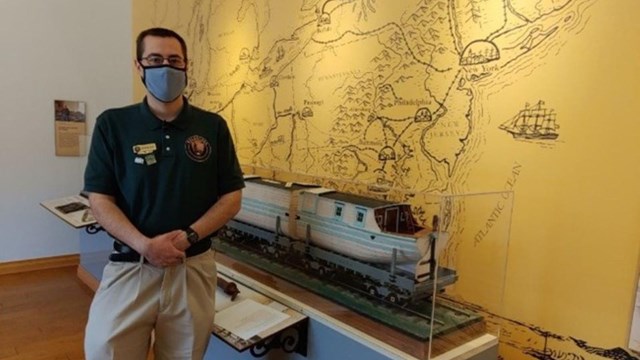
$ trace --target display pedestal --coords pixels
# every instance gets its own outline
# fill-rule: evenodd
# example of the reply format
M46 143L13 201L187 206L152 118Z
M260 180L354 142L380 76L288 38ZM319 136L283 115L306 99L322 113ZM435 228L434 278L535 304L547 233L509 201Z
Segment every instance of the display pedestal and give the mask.
M249 289L272 301L276 301L301 314L307 318L301 322L307 331L307 340L308 348L306 357L296 350L288 353L282 348L272 349L269 358L296 360L331 360L341 358L365 358L369 360L408 359L426 359L409 353L419 351L426 351L426 344L396 331L307 291L245 264L240 263L221 254L216 254L218 273L239 285L241 294ZM82 230L80 234L81 264L78 269L79 278L94 290L97 286L113 242L106 233L102 232L92 235ZM480 335L431 358L440 360L457 359L491 360L497 358L498 341L496 337L491 335ZM212 335L208 351L204 359L211 360L224 358L245 360L254 359L255 355L250 351L240 352L217 336ZM265 342L265 346L274 347L274 343ZM264 351L256 347L256 356Z
M380 356L375 359L428 359L429 343L393 329L363 315L357 313L266 272L220 253L216 253L218 271L236 282L261 293L309 317L312 327L317 321L345 338L341 341L354 341L369 350L374 350ZM498 342L496 337L485 333L480 328L474 328L459 332L455 332L443 337L433 339L432 359L496 359ZM318 348L313 343L324 343L324 339L312 333L309 338L311 348ZM308 358L320 359L311 351ZM345 359L348 353L345 349Z

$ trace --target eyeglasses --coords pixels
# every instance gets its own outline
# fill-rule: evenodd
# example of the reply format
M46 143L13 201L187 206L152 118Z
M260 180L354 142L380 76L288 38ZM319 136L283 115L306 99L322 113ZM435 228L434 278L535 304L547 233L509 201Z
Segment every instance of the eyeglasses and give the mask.
M185 60L181 57L176 55L170 56L165 58L165 57L158 55L150 55L139 60L145 60L149 65L154 66L159 66L163 64L166 59L170 66L180 68L184 68L186 64Z

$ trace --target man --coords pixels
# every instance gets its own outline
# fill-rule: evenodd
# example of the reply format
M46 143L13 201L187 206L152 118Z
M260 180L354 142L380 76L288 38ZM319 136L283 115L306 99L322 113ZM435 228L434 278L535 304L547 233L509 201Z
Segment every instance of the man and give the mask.
M142 31L137 38L135 66L146 88L146 97L142 103L105 111L97 119L85 174L85 191L89 193L91 209L98 222L115 239L114 248L91 306L85 339L86 359L146 359L152 336L155 359L201 359L206 351L213 325L216 269L210 236L239 211L244 183L228 127L220 116L192 106L182 95L187 83L187 51L185 41L175 32L161 27Z

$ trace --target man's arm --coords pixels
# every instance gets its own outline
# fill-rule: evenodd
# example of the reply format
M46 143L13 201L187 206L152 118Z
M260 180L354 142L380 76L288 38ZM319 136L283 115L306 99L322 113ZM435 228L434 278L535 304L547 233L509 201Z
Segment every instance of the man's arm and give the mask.
M242 190L236 190L225 194L219 198L217 202L213 205L197 220L191 225L191 228L196 231L201 239L206 237L212 234L223 226L239 212L241 206ZM190 245L186 237L186 233L182 230L182 236L180 236L176 245L180 249L184 250Z
M178 230L159 235L151 239L144 235L133 225L116 204L114 197L108 195L97 193L90 193L89 196L90 207L94 216L102 227L110 234L120 241L123 242L135 250L150 262L152 265L160 267L172 266L181 263L185 256L184 250L175 248L174 242L185 232Z

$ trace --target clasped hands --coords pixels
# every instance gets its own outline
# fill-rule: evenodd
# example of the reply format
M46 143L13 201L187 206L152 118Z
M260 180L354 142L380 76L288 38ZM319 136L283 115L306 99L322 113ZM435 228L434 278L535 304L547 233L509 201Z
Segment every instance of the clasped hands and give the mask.
M185 251L190 245L187 239L185 231L181 230L173 230L173 231L158 235L148 240L141 254L151 265L162 268L178 265L183 263L186 257Z

